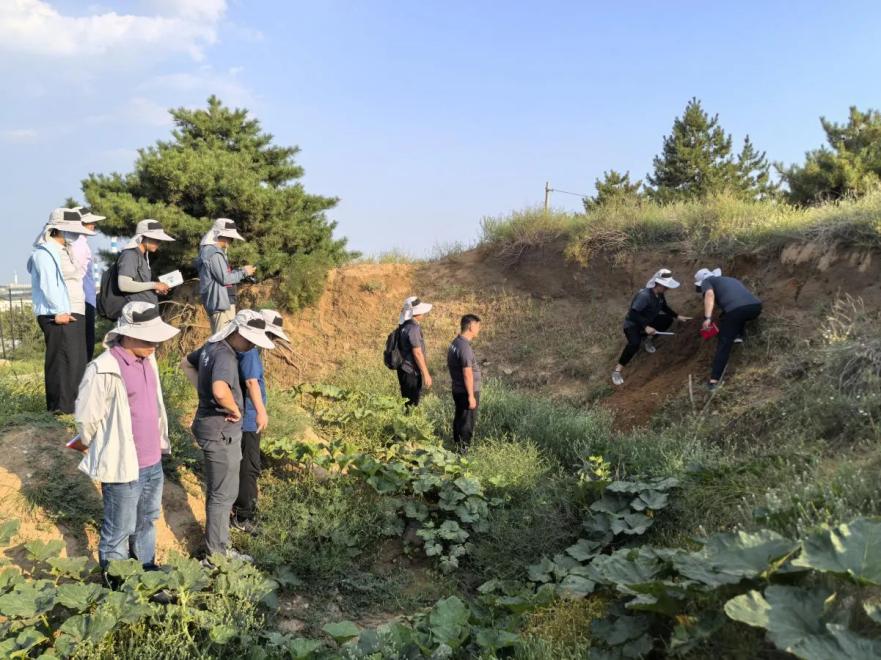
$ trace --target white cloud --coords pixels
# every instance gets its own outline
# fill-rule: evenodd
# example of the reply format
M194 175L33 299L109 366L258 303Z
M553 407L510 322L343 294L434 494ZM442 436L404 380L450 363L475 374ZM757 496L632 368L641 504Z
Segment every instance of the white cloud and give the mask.
M210 95L217 95L226 105L243 106L253 109L256 100L250 90L233 75L216 73L209 67L204 67L198 73L179 73L157 76L139 85L136 90L140 96L149 97L165 96L176 99L187 99L201 103Z
M12 143L25 143L35 141L38 137L38 133L35 129L25 128L18 129L12 129L0 131L0 139L5 142Z
M45 0L1 0L0 5L0 52L58 58L89 56L111 56L148 53L161 55L184 52L197 59L202 57L204 47L217 41L217 24L223 16L226 6L225 0L155 0L151 3L161 12L155 15L118 14L110 10L83 16L64 16Z

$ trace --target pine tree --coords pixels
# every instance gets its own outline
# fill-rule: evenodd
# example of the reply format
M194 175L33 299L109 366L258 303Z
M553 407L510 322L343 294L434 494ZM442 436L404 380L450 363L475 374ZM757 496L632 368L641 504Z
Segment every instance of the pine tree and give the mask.
M789 188L787 197L792 203L803 204L814 203L828 199L836 199L849 195L860 195L878 186L881 181L881 113L872 109L863 112L851 106L847 123L838 124L821 117L821 124L826 135L828 145L806 153L804 165L792 165L787 168L780 164L775 165Z
M247 243L236 242L230 251L231 263L255 263L260 278L280 276L281 303L293 308L311 302L321 292L327 269L349 258L344 241L333 237L334 224L324 214L338 203L336 198L307 194L299 182L304 170L293 161L300 148L273 145L273 135L262 132L259 122L243 109L230 109L212 95L206 109L177 109L171 111L175 126L171 139L140 150L133 172L127 174L91 175L83 181L83 191L89 204L108 217L100 226L102 233L131 236L139 219L156 218L177 241L164 245L152 261L155 273L179 268L192 276L200 239L217 216L234 219Z
M670 135L664 137L662 154L653 158L654 173L647 176L649 196L663 203L685 199L701 198L710 194L738 187L736 166L731 157L732 139L719 125L718 115L709 116L697 98L691 98L681 118L676 118Z
M737 184L736 188L739 193L748 198L756 200L773 198L777 195L781 183L772 181L769 164L765 152L760 152L755 148L748 135L744 139L743 147L737 158L736 165Z
M622 174L613 169L604 173L603 179L595 179L595 186L597 193L594 197L583 199L585 211L590 211L604 205L616 205L636 203L642 196L641 190L642 186L642 181L631 182L629 171Z

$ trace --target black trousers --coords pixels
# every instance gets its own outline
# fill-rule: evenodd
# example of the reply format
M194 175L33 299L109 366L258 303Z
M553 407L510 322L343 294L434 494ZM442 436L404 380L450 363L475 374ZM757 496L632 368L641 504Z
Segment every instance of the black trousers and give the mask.
M411 373L398 368L397 372L400 388L401 396L407 400L406 405L407 407L419 405L423 385L421 373Z
M628 342L623 350L618 362L623 366L626 366L638 352L642 342L646 335L643 329L636 326L624 326L624 333ZM658 315L650 325L658 331L667 331L674 321L673 317L663 313Z
M95 334L96 316L96 307L86 302L85 313L85 327L86 357L88 363L93 359L96 338Z
M44 362L44 379L47 409L51 412L73 413L79 386L86 368L85 331L85 316L74 313L74 321L64 325L56 324L52 315L37 316L38 323L43 333L46 346Z
M241 447L242 455L240 466L239 486L238 495L232 507L233 514L240 520L251 520L255 516L258 496L258 488L257 483L261 470L260 433L244 431L242 435Z
M453 439L458 449L465 451L470 445L476 423L478 409L469 409L467 393L452 392L455 408L453 424ZM479 408L480 397L480 393L476 391L475 396Z
M746 323L757 318L762 312L762 304L754 304L737 308L729 312L725 312L721 318L719 326L718 344L712 367L711 380L720 380L725 370L735 339L743 334Z

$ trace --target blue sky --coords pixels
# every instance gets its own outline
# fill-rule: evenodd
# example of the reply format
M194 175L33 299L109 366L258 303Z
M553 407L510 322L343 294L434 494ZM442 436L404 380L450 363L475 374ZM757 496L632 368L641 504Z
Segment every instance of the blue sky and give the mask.
M435 245L476 239L481 217L540 203L545 179L560 189L587 192L605 169L615 168L643 178L673 121L691 96L697 96L739 143L747 132L773 161L794 162L823 141L818 116L844 120L849 105L879 108L881 3L869 2L560 2L421 1L136 0L96 3L68 0L3 0L0 4L0 74L6 92L0 116L0 184L11 230L0 244L0 283L22 275L32 239L52 208L79 191L79 181L90 172L129 171L138 149L168 135L167 107L200 105L214 92L230 105L249 107L281 144L299 144L307 190L342 198L330 215L354 248L372 255L395 247L415 255L429 255ZM580 209L580 199L557 194L553 202L562 208Z

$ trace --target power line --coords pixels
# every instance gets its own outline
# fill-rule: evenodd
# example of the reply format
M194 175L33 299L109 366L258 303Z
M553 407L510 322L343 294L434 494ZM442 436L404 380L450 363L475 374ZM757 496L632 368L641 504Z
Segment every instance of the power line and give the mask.
M551 188L549 183L547 180L545 185L544 206L544 210L546 214L549 210L550 194L552 192L556 192L579 197L583 199L587 199L591 197L591 195Z

